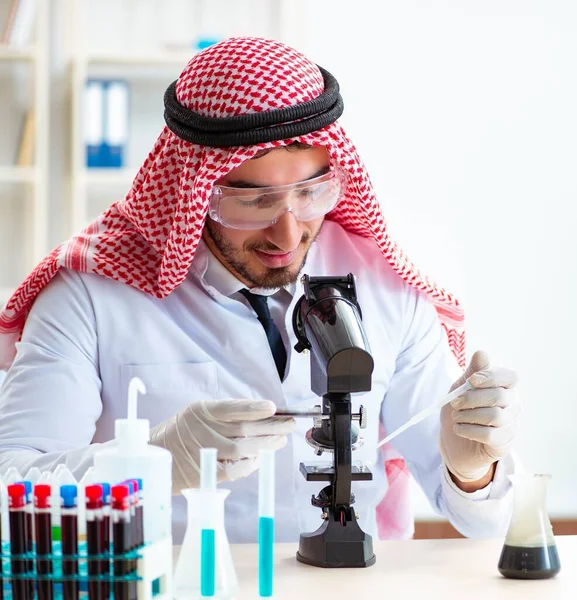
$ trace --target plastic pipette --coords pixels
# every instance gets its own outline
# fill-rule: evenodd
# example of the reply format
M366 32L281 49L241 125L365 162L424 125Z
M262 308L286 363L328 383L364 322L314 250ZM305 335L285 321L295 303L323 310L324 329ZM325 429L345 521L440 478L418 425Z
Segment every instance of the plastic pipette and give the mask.
M216 576L216 550L215 529L216 525L213 510L209 509L215 506L210 497L216 492L217 470L217 450L213 448L202 448L200 452L201 472L201 484L200 488L205 497L206 521L201 531L201 595L204 597L212 597L215 595Z
M261 450L259 454L259 568L259 597L271 597L273 593L274 538L274 515L275 493L275 450Z
M440 400L418 413L397 429L387 436L377 444L377 449L390 441L401 433L420 422L437 411L441 407L451 402L469 390L473 389L471 384L467 380L467 382L448 394Z

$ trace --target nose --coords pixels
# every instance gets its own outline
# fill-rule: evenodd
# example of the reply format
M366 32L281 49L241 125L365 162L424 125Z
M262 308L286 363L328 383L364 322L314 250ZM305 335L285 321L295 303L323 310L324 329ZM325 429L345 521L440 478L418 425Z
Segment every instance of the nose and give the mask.
M290 252L296 249L301 241L303 233L301 225L292 212L288 211L281 216L275 224L266 229L265 234L268 241L275 245L280 249L286 252Z

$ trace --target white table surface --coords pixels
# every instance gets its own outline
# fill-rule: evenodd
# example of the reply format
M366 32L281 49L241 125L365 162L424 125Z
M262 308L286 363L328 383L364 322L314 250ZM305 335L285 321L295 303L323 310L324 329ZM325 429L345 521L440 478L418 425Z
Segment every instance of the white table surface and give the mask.
M488 539L482 540L458 539L388 541L375 543L376 565L363 569L324 569L301 564L295 558L297 544L280 544L275 547L275 600L367 600L451 599L467 600L471 599L496 600L516 599L531 600L577 599L577 536L557 536L556 540L562 569L555 579L530 581L505 579L498 573L497 566L504 539ZM237 600L258 600L257 544L232 545L233 556L241 590Z

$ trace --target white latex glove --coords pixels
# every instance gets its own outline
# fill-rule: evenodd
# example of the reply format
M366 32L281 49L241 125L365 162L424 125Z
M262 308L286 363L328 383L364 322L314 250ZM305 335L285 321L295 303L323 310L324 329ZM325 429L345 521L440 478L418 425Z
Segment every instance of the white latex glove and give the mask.
M441 409L440 451L447 468L458 479L464 483L479 480L487 474L492 464L508 455L519 426L521 407L516 391L517 376L514 371L504 368L490 366L487 354L480 351L474 354L468 367L460 379L453 384L451 391L468 381L474 388Z
M173 494L178 494L182 489L200 486L200 449L204 447L216 448L218 457L217 470L218 481L232 481L249 475L258 468L258 454L261 449L279 450L287 444L287 435L294 431L295 421L291 418L280 418L270 419L276 410L275 404L268 400L223 399L223 400L200 401L190 405L174 417L158 425L151 430L150 443L167 449L173 454Z

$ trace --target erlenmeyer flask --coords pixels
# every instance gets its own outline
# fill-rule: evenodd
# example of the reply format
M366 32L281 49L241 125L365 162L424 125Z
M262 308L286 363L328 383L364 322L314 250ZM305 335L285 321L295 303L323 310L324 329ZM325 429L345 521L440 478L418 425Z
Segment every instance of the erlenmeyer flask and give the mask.
M513 513L498 565L499 572L505 577L519 579L547 579L555 576L560 571L560 563L555 540L546 505L547 486L551 476L546 474L518 474L509 477L513 484L514 504Z
M238 593L238 583L224 524L224 501L231 491L226 489L207 490L203 489L183 489L182 493L187 501L187 526L179 557L175 568L173 586L173 596L179 600L194 600L211 596L216 600L233 600ZM210 545L214 544L214 581L211 590L201 589L201 564L205 565L201 546L203 542Z

